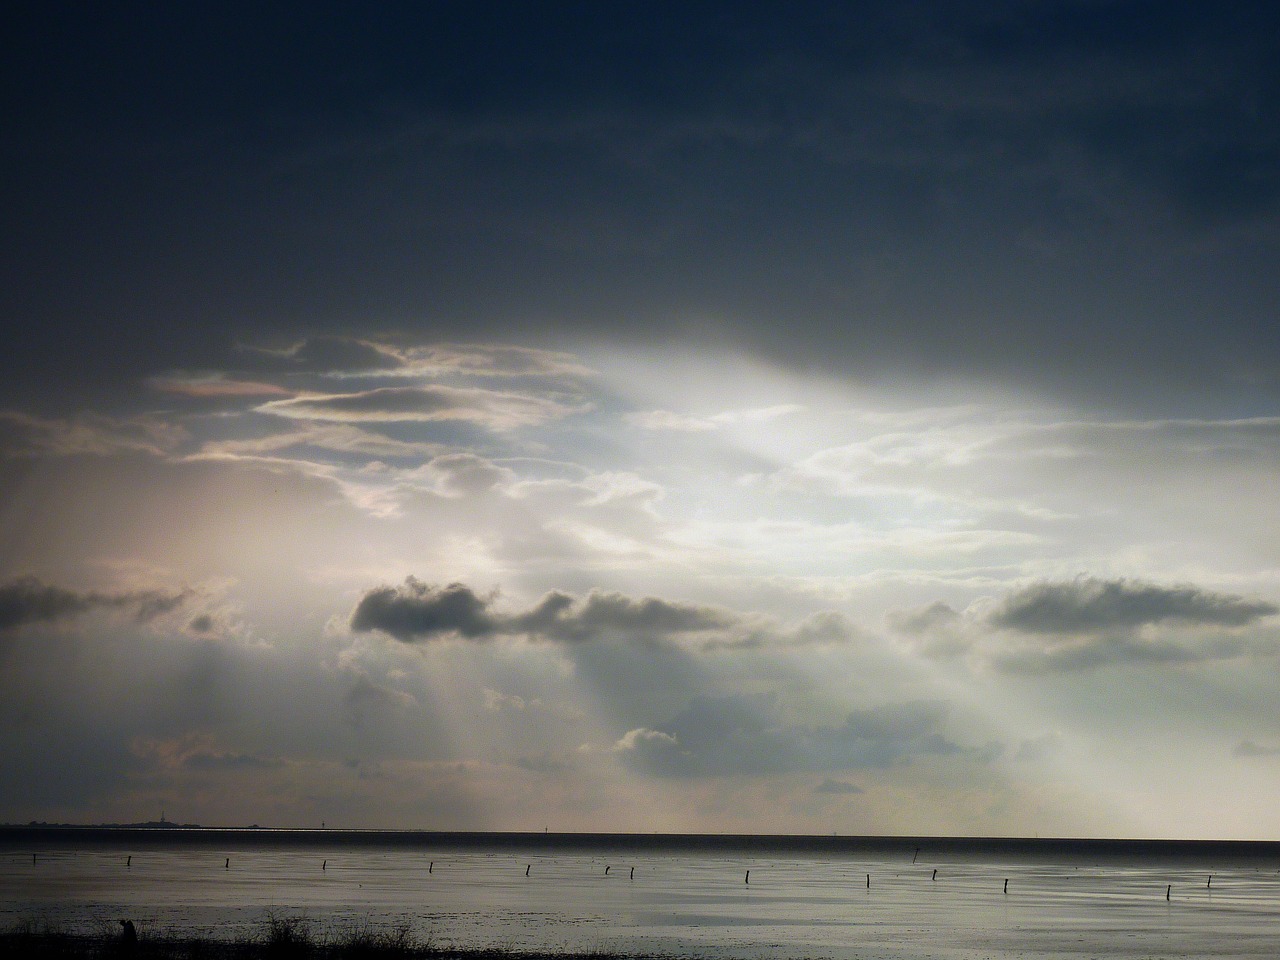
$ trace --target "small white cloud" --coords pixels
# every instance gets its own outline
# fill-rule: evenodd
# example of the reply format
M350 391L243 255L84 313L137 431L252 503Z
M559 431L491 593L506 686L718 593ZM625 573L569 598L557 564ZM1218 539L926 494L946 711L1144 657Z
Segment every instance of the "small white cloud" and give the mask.
M629 423L641 429L653 431L704 432L716 430L718 425L710 419L691 417L664 410L629 413L623 418Z
M624 419L634 426L650 431L706 432L737 424L765 423L805 410L803 406L795 404L784 404L766 407L729 411L706 417L691 416L661 409L649 411L635 412L625 415Z
M646 728L637 728L626 732L613 746L612 751L622 753L632 753L643 750L649 751L666 748L679 749L679 742L676 737L658 730Z
M524 712L527 706L525 699L516 695L509 695L490 688L484 688L483 693L486 710L493 712L513 711Z

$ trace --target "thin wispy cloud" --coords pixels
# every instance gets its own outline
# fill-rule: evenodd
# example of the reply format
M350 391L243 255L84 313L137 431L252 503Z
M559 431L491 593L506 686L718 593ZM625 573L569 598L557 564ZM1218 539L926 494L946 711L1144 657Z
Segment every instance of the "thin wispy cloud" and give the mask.
M262 412L295 419L335 422L469 422L492 430L501 431L541 425L586 410L585 406L532 395L479 389L431 385L418 387L383 387L354 393L310 394L269 402L258 408Z

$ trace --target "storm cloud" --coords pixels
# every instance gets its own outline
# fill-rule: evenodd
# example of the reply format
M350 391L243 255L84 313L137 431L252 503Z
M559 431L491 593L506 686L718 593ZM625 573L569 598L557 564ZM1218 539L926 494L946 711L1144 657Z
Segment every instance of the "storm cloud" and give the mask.
M368 591L359 601L350 618L349 625L356 632L381 631L405 642L455 635L470 639L489 639L501 631L500 621L488 613L493 597L480 597L460 582L437 587L410 577L399 587L381 587Z
M480 596L461 582L436 587L409 576L400 587L381 587L368 591L357 604L348 622L355 632L379 630L405 642L442 639L453 636L482 641L502 636L524 635L549 641L575 642L616 637L654 639L728 629L740 625L744 618L718 608L648 597L636 599L617 593L592 591L580 599L559 591L548 592L534 607L510 615L493 611L497 595Z
M1176 622L1181 624L1239 628L1279 612L1280 608L1268 602L1208 591L1192 586L1169 587L1127 580L1104 580L1091 577L1080 577L1072 581L1034 584L1009 594L990 615L989 621L995 627L1039 634L1078 634L1112 630L1128 631L1148 625Z
M74 618L96 609L126 610L139 622L147 622L179 608L193 596L192 590L169 592L157 590L142 590L113 593L92 591L84 592L45 583L34 576L24 576L0 585L0 631L14 630L31 624L48 623Z
M960 613L941 601L913 610L890 611L885 621L910 647L935 660L958 659L1002 672L1028 675L1086 671L1108 666L1164 667L1273 656L1280 650L1271 632L1255 629L1280 610L1272 603L1183 584L1170 586L1128 579L1111 580L1082 576L1069 581L1045 581L1017 587L994 602L983 598Z

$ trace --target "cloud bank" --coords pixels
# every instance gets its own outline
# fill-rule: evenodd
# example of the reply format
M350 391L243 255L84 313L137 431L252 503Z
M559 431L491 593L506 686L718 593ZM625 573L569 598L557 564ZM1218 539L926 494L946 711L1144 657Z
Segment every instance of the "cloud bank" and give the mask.
M1082 671L1110 665L1164 665L1191 664L1276 654L1276 641L1266 633L1248 634L1245 630L1280 612L1280 607L1268 602L1186 585L1168 586L1123 578L1108 580L1084 576L1068 581L1044 581L1016 588L994 603L977 602L962 613L939 600L920 609L890 612L886 623L924 655L937 659L967 658L978 665L1009 673L1044 673Z
M475 641L521 635L543 640L572 643L617 637L655 639L725 630L744 624L744 618L729 611L711 606L669 601L651 597L634 599L619 593L593 590L581 599L559 591L548 592L537 604L522 612L506 615L493 610L496 594L481 596L460 582L437 587L409 576L401 586L370 589L357 604L348 623L355 632L381 631L403 642L438 640L454 636Z
M47 584L32 575L15 579L0 586L0 631L9 631L33 624L48 623L75 618L96 609L123 610L130 612L138 622L147 622L177 609L190 599L194 592L188 589L175 592L146 590L111 593L78 591Z
M1010 593L988 619L994 627L1038 634L1077 634L1111 630L1126 630L1173 621L1184 624L1232 627L1244 626L1280 611L1276 605L1237 596L1210 592L1191 586L1166 587L1122 579L1109 581L1090 577L1081 577L1069 582L1036 584Z

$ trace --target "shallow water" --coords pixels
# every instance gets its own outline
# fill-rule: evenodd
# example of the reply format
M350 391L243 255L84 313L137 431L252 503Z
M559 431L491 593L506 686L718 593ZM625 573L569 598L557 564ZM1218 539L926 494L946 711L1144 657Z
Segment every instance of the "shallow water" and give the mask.
M1280 955L1280 876L1274 864L1244 857L1235 862L1173 857L1087 858L913 852L869 855L803 855L598 848L487 850L473 847L247 843L132 845L123 837L120 843L46 844L36 851L0 845L0 926L31 918L85 933L115 928L115 918L132 917L141 929L229 938L257 934L268 915L305 918L318 935L348 925L409 926L418 936L440 945L735 957L892 958L1274 957Z

